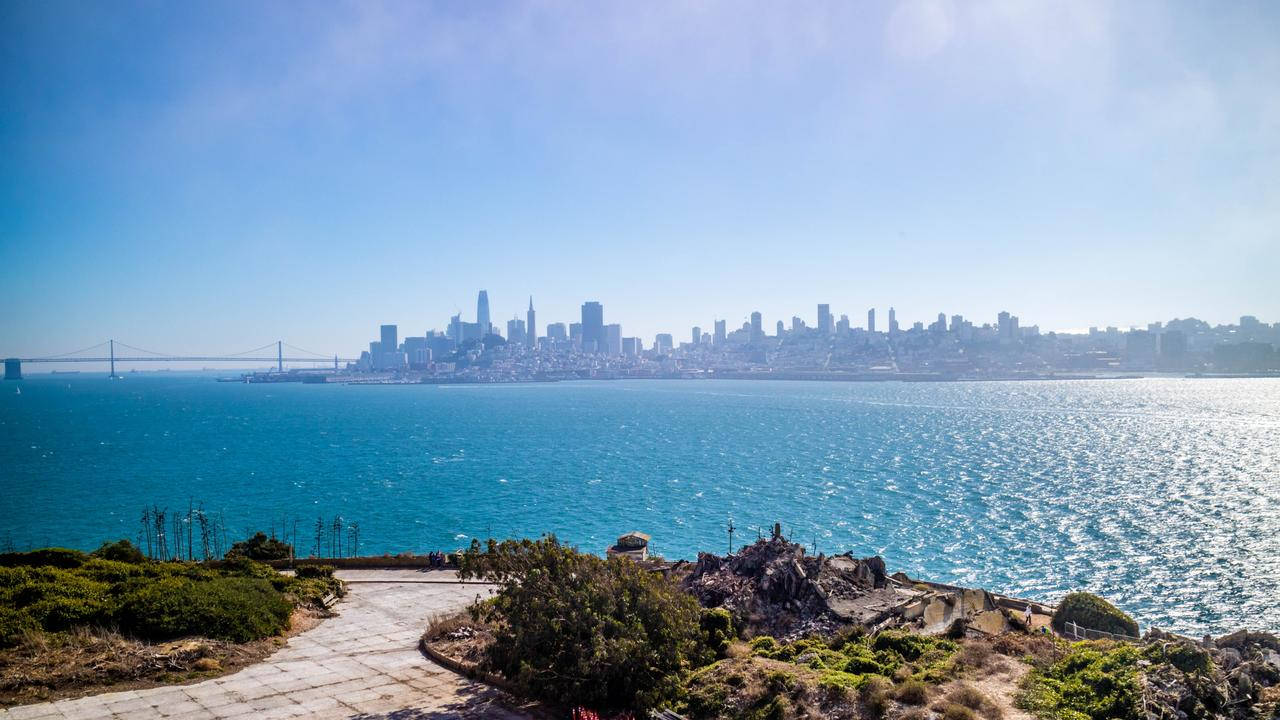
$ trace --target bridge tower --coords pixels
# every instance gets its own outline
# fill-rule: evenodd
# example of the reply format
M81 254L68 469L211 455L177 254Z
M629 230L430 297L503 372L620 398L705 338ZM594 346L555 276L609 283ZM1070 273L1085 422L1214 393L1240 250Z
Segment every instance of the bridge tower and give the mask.
M22 380L21 369L21 362L20 358L6 358L4 362L5 366L4 380Z
M118 379L115 370L114 345L114 339L109 340L110 356L110 370L109 379Z
M283 373L282 348L282 341L278 340L277 344L278 356L278 372Z

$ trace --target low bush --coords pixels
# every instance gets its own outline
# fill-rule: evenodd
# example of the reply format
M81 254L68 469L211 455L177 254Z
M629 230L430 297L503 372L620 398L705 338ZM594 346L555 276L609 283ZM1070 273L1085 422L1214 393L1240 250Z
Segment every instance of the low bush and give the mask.
M976 720L976 715L969 707L955 703L948 703L943 709L941 716L943 720Z
M244 642L277 634L288 628L292 605L267 581L255 578L227 577L196 581L180 577L170 577L146 584L125 597L120 620L125 629L141 637L154 640L165 640L187 635L199 635L236 642Z
M335 570L334 566L330 565L299 565L295 572L295 577L302 579L328 579L333 578Z
M1141 652L1130 644L1102 642L1082 642L1074 644L1062 658L1027 675L1018 698L1018 705L1040 716L1071 720L1137 719L1142 711L1138 679L1138 662L1141 658Z
M291 545L272 537L268 537L264 532L258 532L248 539L234 543L226 555L227 560L237 557L243 557L258 561L284 560L293 557L293 549Z
M723 608L705 608L701 610L700 625L703 637L703 643L716 659L722 659L727 656L728 650L735 637L733 629L733 623L731 614Z
M26 552L4 553L0 555L0 567L51 567L63 569L70 569L78 567L88 559L87 555L80 551L62 548L46 548Z
M91 557L100 558L106 560L127 563L139 564L146 561L144 554L127 539L122 539L113 543L107 542L91 553Z
M1084 628L1133 637L1139 636L1139 626L1135 620L1101 597L1086 592L1076 592L1068 595L1058 604L1051 622L1053 628L1059 632L1064 632L1068 622L1072 622Z
M0 647L12 647L25 632L38 631L57 633L74 630L119 628L142 640L159 641L186 635L201 635L240 643L276 634L287 628L294 605L318 606L325 595L342 593L343 584L332 576L332 569L314 568L295 577L283 576L264 564L239 556L215 569L197 563L136 561L127 541L106 544L92 555L57 549L9 554L0 569ZM13 565L20 559L36 564Z

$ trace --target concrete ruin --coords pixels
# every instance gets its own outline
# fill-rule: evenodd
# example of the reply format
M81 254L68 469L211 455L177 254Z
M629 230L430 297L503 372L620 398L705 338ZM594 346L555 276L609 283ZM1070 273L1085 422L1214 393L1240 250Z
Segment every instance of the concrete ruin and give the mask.
M774 537L756 542L727 557L701 552L696 563L671 568L684 587L708 607L723 607L733 613L738 622L756 632L787 638L833 631L845 626L859 625L870 631L906 626L923 633L936 634L958 631L994 635L1009 629L1028 603L977 590L916 581L900 573L889 577L882 557L856 558L850 554L808 556L802 546L789 542L775 532ZM1052 612L1037 604L1033 609L1038 613Z

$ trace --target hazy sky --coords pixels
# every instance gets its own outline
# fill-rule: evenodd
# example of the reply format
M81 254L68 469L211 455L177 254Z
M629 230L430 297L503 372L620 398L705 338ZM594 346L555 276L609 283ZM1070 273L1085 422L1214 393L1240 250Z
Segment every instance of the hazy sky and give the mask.
M759 308L768 327L797 313L813 324L819 301L863 324L866 308L896 306L902 322L959 312L981 323L1005 308L1048 330L1186 317L1232 323L1243 312L1280 321L1280 3L948 1L511 3L483 2L0 2L0 355L59 352L111 337L174 353L239 351L280 338L325 352L354 353L374 338L379 322L399 323L402 335L443 327L455 309L474 319L476 290L488 289L497 323L535 299L540 323L575 320L582 300L598 298L627 335L678 334L722 316L733 326Z

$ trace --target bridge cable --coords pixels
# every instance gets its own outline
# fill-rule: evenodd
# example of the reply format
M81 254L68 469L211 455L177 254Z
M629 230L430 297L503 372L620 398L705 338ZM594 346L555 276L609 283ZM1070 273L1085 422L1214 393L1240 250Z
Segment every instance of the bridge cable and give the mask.
M104 341L99 344L74 351L60 354L43 356L43 359L49 359L65 357L85 352L108 345L110 341Z
M288 348L306 354L314 355L320 358L327 360L332 358L332 355L319 353L301 348L290 344L286 342L282 344Z

